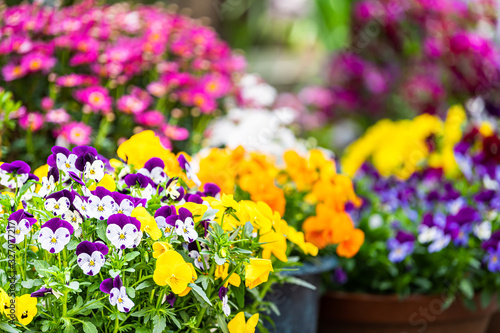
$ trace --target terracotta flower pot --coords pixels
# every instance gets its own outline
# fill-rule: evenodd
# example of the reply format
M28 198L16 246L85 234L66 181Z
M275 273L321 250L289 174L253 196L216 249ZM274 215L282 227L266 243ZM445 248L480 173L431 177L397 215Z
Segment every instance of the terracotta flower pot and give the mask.
M456 301L448 308L443 311L444 297L416 295L401 300L395 295L376 295L333 292L324 295L321 300L319 326L318 332L323 333L333 332L338 333L485 333L491 317L497 308L497 303L495 298L485 310L481 308L479 299L475 299L477 311L470 311L463 306L461 301Z
M500 331L500 311L496 311L498 312L494 313L491 319L490 323L488 327L487 333L499 333Z

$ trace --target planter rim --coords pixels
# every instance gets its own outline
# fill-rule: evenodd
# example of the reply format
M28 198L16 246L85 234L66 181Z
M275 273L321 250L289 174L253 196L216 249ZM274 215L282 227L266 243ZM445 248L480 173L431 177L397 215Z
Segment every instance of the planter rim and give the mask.
M322 256L320 257L315 257L311 259L307 262L303 263L303 265L296 270L290 271L283 271L281 274L291 276L297 276L314 275L319 274L330 271L337 267L338 261L336 257L332 256Z

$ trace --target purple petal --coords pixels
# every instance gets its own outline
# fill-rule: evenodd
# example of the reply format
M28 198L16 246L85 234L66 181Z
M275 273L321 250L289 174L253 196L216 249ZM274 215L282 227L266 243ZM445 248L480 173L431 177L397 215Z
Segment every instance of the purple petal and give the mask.
M159 167L163 169L165 168L165 165L162 159L155 157L154 157L150 159L145 163L144 168L148 170L148 171L152 171L155 167Z
M83 242L79 243L77 247L75 252L77 256L81 254L82 253L86 253L90 255L95 251L97 250L96 245L95 247L94 243L87 241L81 241Z
M180 208L179 209L179 216L182 221L184 221L189 217L193 218L192 217L192 213L187 209L183 207L182 207Z
M119 275L117 275L114 279L113 283L113 287L118 289L119 291L123 285L122 281Z
M205 196L210 196L215 197L219 192L220 194L220 187L217 185L213 183L205 183L204 186L204 192Z
M100 285L100 290L105 293L110 294L110 293L113 288L113 280L112 278L108 278L108 279L103 280Z

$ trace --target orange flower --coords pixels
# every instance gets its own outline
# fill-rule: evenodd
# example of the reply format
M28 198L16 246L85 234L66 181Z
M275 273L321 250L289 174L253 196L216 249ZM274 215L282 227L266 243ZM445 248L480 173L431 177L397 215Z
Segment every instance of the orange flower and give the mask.
M342 257L351 258L357 253L364 242L365 235L362 230L358 229L354 229L350 238L344 242L340 243L336 250L337 254Z

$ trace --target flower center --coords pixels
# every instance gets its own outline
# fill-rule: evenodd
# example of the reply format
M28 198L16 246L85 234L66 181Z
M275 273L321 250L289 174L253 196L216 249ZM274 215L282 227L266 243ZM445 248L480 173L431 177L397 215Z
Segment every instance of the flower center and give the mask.
M96 172L92 169L90 169L89 173L92 175L96 174L94 173Z
M122 298L118 298L118 302L121 303L123 302L123 299Z
M57 243L57 240L54 236L51 240L51 243Z
M121 214L124 212L122 210L118 210L118 213Z
M65 164L66 168L70 169L68 168L70 168L70 164L68 163Z
M24 319L28 317L28 311L23 311L21 317L21 319Z
M18 234L20 234L20 230L18 229L16 229L15 233Z
M95 266L95 264L94 260L91 260L89 263L90 266Z
M104 211L104 209L102 205L99 205L98 207L98 211L100 211L100 212Z
M123 234L124 233L120 234L119 238L122 240L125 239L125 235Z
M86 211L85 205L84 207L82 204L81 209L84 211Z
M57 209L61 208L60 207L59 204L55 204L54 208Z
M187 229L185 227L183 230L184 233L187 233Z

